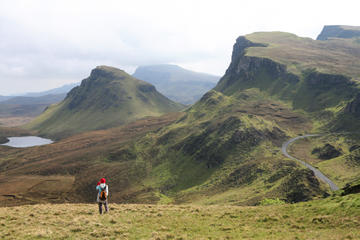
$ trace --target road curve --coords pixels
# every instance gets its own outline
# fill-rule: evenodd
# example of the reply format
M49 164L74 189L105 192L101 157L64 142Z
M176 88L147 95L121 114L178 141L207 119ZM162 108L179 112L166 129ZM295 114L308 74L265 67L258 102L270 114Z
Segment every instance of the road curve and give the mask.
M291 139L282 144L282 153L287 157L293 160L295 160L314 172L315 176L329 185L330 189L333 191L339 190L339 187L333 182L328 178L321 172L317 169L311 165L290 155L287 151L288 146L292 143L300 139L307 138L307 137L322 136L319 134L306 134L308 135L299 136Z

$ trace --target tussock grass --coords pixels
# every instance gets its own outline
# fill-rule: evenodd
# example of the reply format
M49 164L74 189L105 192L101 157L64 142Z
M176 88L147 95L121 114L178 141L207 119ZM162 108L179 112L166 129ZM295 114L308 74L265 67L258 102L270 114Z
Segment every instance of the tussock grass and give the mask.
M0 239L7 239L359 239L360 233L360 194L341 197L334 197L323 200L313 201L306 203L251 207L179 205L158 205L110 204L110 213L102 215L97 214L97 204L88 204L32 205L16 207L0 208Z

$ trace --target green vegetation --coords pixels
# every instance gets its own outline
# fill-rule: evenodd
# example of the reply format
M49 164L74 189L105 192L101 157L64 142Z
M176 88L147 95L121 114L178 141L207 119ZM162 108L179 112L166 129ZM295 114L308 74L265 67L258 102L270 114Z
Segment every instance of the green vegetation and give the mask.
M229 96L235 94L246 89L256 88L274 98L282 101L297 111L303 112L313 123L314 131L336 131L345 130L349 131L357 129L360 124L359 117L360 107L360 90L357 83L360 75L359 66L355 63L360 63L359 44L354 44L352 40L342 39L327 41L317 41L306 38L301 38L289 33L275 32L260 32L238 38L234 48L232 61L228 70L215 89Z
M349 183L359 180L360 166L360 151L358 134L334 134L330 135L327 135L320 137L296 141L290 148L292 155L308 162L317 168L330 178L335 181L336 184L342 187ZM315 149L322 149L324 158Z
M146 205L142 204L130 205L110 204L110 213L99 216L96 204L89 204L33 205L14 207L0 208L0 225L4 226L0 229L0 238L5 239L97 239L101 238L114 239L239 239L357 239L360 234L360 195L356 194L343 197L334 197L305 203L250 207L219 206L177 205Z
M204 205L216 204L237 205L257 205L264 199L280 199L288 203L311 200L329 195L329 188L317 179L312 172L296 162L284 157L280 150L282 143L291 137L311 132L336 131L359 125L360 101L359 89L351 77L353 69L341 70L342 74L335 75L318 69L313 63L320 66L323 62L315 60L322 56L326 62L328 55L344 53L343 49L328 49L326 43L317 44L310 40L283 33L258 33L238 38L234 48L232 60L228 70L215 89L208 92L196 103L181 113L132 121L150 114L146 104L154 103L156 115L169 110L169 101L164 105L153 86L132 78L121 71L106 67L101 67L94 70L89 78L83 81L82 85L70 92L66 100L59 104L49 107L47 111L30 125L33 129L59 137L85 131L51 145L37 148L20 150L5 149L0 158L0 179L10 173L20 183L29 176L40 176L41 181L28 182L28 188L45 181L44 176L52 175L65 177L72 176L77 180L76 199L86 202L92 201L93 185L97 183L94 177L101 174L108 179L112 187L113 201L119 203L192 203ZM314 164L341 187L358 180L359 167L352 167L349 172L347 162L358 162L358 149ZM53 193L49 188L37 191L46 195L38 198L24 190L25 186L20 184L16 193L3 195L14 195L16 200L23 203L45 201L52 202ZM296 61L284 63L286 58L282 50L290 46L297 46L303 50L288 51ZM88 129L97 129L119 125L124 125L107 130L89 132ZM59 197L56 201L61 202L65 190L55 188ZM309 155L315 147L324 148L325 142L309 149ZM356 53L352 53L346 60L357 58ZM7 197L1 204L8 204L12 200ZM3 184L0 180L0 189L8 189ZM342 148L334 143L330 143L336 149ZM291 63L298 71L291 71ZM345 41L344 48L351 50Z
M78 200L91 201L93 192L94 178L100 172L109 179L116 202L149 203L168 202L175 203L194 202L201 204L255 205L264 198L279 198L291 203L324 196L328 190L316 179L312 173L296 163L283 157L278 147L289 137L302 133L312 127L308 120L280 102L273 100L256 89L248 89L235 96L228 96L216 91L210 91L197 103L165 125L159 125L157 130L140 131L135 127L150 124L138 122L105 131L88 132L47 146L32 149L16 150L8 149L0 161L7 168L6 173L18 177L20 183L26 175L42 175L50 173L60 176L74 175L79 189L75 189ZM40 200L20 189L15 198L23 202ZM51 191L39 189L45 196L52 196ZM152 124L163 121L161 117L154 119ZM40 183L28 181L30 187ZM58 196L65 196L60 188ZM27 156L25 162L21 156ZM47 112L51 112L51 107Z
M3 144L8 142L9 140L5 137L0 136L0 144Z
M265 206L276 205L280 205L285 204L285 201L278 199L280 198L272 199L264 198L266 199L261 200L259 203L260 206Z
M71 135L77 133L92 130L108 128L127 123L148 116L158 116L168 112L178 111L184 107L180 104L174 103L156 91L152 85L132 77L119 69L104 66L100 66L93 70L89 78L83 80L82 84L70 91L65 100L58 104L51 106L41 115L26 127L30 129L38 130L40 134L50 136L54 138L59 138Z

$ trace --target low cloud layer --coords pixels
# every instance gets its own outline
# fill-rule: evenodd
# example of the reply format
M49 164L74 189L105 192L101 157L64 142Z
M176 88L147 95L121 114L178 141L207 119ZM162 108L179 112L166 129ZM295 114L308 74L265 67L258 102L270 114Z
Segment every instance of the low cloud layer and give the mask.
M302 36L315 38L325 24L337 24L360 25L357 12L359 8L357 1L305 1L299 1L296 6L290 1L195 1L184 0L180 1L167 1L163 0L145 1L135 0L131 1L59 0L48 1L44 0L20 0L0 1L0 86L0 95L11 94L48 89L72 82L77 82L89 75L91 69L98 65L111 65L131 72L140 65L167 63L174 63L190 69L220 75L224 73L229 63L233 44L237 36L257 31L267 31L276 30L292 32Z

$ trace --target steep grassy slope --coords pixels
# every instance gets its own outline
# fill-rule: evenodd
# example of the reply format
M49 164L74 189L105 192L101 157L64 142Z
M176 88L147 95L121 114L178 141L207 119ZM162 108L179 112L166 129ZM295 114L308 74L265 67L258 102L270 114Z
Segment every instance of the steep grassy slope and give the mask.
M110 204L110 213L99 217L96 204L80 204L42 205L0 208L0 238L6 239L133 239L252 239L359 239L360 231L360 196L357 194L344 197L336 197L304 203L269 206L245 207L223 206L171 205L145 205L141 204L127 205Z
M169 112L180 110L183 106L171 101L156 91L155 87L145 82L136 79L127 74L123 71L112 67L100 66L92 71L90 77L82 81L81 85L75 88L69 92L65 100L58 104L50 106L43 114L27 126L27 128L37 130L42 134L57 138L67 136L72 134L91 130L107 128L126 123L147 116L157 116Z
M135 77L155 85L158 90L163 94L169 98L177 102L180 102L184 104L192 104L201 98L201 96L211 89L215 86L220 77L208 74L200 73L187 70L175 65L170 65L165 64L161 65L157 65L143 66L138 67L133 75Z

